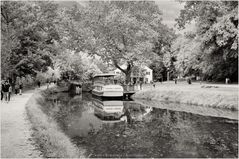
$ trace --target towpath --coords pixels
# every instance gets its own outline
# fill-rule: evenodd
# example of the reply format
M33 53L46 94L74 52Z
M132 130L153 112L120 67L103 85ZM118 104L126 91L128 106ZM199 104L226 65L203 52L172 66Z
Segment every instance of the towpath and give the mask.
M42 157L41 152L37 150L31 135L31 125L27 117L25 106L27 102L34 93L34 92L47 88L44 86L39 89L35 89L24 92L23 93L22 95L17 95L13 96L10 102L8 103L7 104L5 100L1 101L1 158L38 158Z

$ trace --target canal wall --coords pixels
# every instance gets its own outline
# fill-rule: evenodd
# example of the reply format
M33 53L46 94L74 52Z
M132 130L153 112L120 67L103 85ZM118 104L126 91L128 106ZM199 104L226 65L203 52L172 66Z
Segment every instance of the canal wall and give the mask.
M187 104L201 106L213 107L216 108L229 109L233 111L238 111L238 88L236 87L226 87L222 86L212 87L206 87L199 85L175 85L166 84L162 85L157 85L156 88L148 87L147 87L133 95L132 98L134 99L138 99L153 100L165 102L165 101L177 103Z
M33 133L33 137L38 145L43 154L44 157L49 158L47 157L54 158L84 158L84 151L82 148L81 150L76 147L70 140L61 130L58 126L54 119L45 114L41 109L41 104L46 104L40 91L38 91L31 97L26 106L27 114L32 125Z

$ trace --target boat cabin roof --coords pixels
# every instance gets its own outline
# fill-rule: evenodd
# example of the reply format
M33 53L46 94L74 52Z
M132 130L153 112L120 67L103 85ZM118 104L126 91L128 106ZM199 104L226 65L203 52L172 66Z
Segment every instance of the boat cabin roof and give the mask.
M116 74L112 73L105 73L103 74L96 74L94 77L94 78L99 77L109 77L116 76Z

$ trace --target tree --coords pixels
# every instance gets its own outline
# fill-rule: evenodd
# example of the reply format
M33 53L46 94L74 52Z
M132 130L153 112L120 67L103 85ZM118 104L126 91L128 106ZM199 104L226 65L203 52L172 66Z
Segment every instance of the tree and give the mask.
M160 33L158 36L158 38L155 44L154 43L153 52L158 56L153 59L150 65L150 67L153 71L154 80L155 79L159 80L160 79L162 80L167 78L167 72L169 72L170 76L170 78L174 78L176 75L175 67L174 67L173 63L174 61L173 52L171 49L172 45L171 47L173 41L176 37L175 31L172 29L167 28L165 25L162 25Z
M231 80L238 81L238 30L238 1L187 1L185 7L181 12L179 17L177 20L178 25L180 28L184 28L186 23L190 23L191 21L195 21L196 25L195 35L196 45L200 45L201 49L199 63L200 69L205 77L214 79L215 80L223 80L228 76Z
M151 58L155 57L155 54L153 54L153 49L155 42L159 39L157 39L162 27L161 20L161 13L159 10L157 5L153 2L138 1L138 2L129 1L129 2L114 1L110 1L92 2L90 1L85 9L84 17L84 26L89 28L88 33L90 36L85 40L87 43L86 50L87 48L89 54L94 55L100 56L103 60L121 70L126 76L126 82L130 82L130 75L132 71L133 66L137 63L145 63L149 62ZM126 64L128 68L124 69L119 67L123 64ZM81 14L77 15L82 18Z
M149 65L149 69L150 67L153 71L153 79L162 81L167 78L167 69L164 64L162 60L155 60Z
M3 1L5 2L1 2L1 74L3 78L3 75L7 76L9 71L13 70L14 66L15 65L12 65L10 60L12 49L17 47L19 42L16 35L18 33L17 32L12 24L20 18L18 16L23 14L23 10L19 9L23 7L23 4L21 3L13 2L11 3L7 2Z
M70 80L83 80L83 76L82 75L84 72L84 66L82 60L82 59L79 53L77 54L73 52L70 50L61 48L61 51L59 50L58 56L55 57L54 63L54 67L55 69L58 68L62 75L63 79Z
M190 37L191 35L179 36L174 42L172 46L172 50L176 50L173 54L172 56L175 58L174 64L177 72L178 72L180 76L184 76L199 75L201 72L201 66L200 64L202 56L201 54L202 52L200 40L194 36Z
M93 76L98 73L101 73L100 69L97 66L92 58L81 52L76 53L75 51L70 50L61 48L61 50L59 50L59 52L58 56L55 57L54 64L54 68L58 68L60 71L62 75L62 78L68 80L78 80L82 82L89 80L92 80Z
M102 73L102 70L98 66L100 64L100 60L98 60L95 58L90 57L88 54L83 54L81 55L82 57L82 61L84 66L84 70L83 79L85 81L93 80L94 75L101 73ZM98 65L97 64L98 62Z
M59 15L59 19L61 20L59 25L57 25L58 30L60 39L61 45L62 48L70 50L73 52L77 53L78 52L88 50L84 48L88 47L87 46L86 42L88 38L89 36L90 38L89 31L85 25L83 24L84 22L84 14L82 6L78 4L79 5L73 5L72 7L60 9L58 13Z
M2 57L7 60L3 62L1 69L3 74L8 74L5 72L21 75L31 74L35 76L38 71L46 71L48 66L52 65L52 61L51 57L55 55L56 53L54 46L54 41L58 41L59 37L56 29L56 25L59 19L57 17L57 6L51 2L25 2L3 1L1 4L1 22L2 47Z
M95 57L94 62L97 67L97 69L98 67L100 71L104 73L106 73L110 71L108 65L101 60L100 58L98 59L97 60Z

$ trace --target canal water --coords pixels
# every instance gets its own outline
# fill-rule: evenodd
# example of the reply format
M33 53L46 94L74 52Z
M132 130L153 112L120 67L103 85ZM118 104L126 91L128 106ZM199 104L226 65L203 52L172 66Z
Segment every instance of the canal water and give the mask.
M206 116L185 112L176 111L141 105L133 101L118 101L114 100L108 101L103 101L92 97L91 94L86 93L80 96L71 96L66 93L56 93L58 94L48 95L46 98L48 104L42 105L43 111L50 116L54 117L65 134L71 138L71 141L79 147L86 149L86 156L94 158L98 158L132 157L137 158L150 157L166 157L175 158L179 157L183 158L190 157L210 157L229 158L238 157L238 120L229 119L220 117L216 117Z

